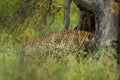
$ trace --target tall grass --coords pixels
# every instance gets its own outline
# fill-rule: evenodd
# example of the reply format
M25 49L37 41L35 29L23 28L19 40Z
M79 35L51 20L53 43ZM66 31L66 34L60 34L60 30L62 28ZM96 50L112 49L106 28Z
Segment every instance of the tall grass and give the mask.
M85 57L86 52L77 50L78 51L70 52L65 52L61 50L57 51L51 48L47 49L41 52L45 55L40 56L38 55L32 55L36 54L40 51L35 51L31 52L34 53L31 55L24 55L24 53L23 46L41 36L54 32L59 31L62 29L63 23L63 6L60 8L62 8L59 12L54 15L55 16L54 23L49 26L40 24L40 20L41 16L34 17L36 16L35 11L36 10L38 6L34 7L36 5L32 5L30 4L34 4L34 0L32 0L29 4L24 1L22 3L21 0L16 0L6 1L8 5L3 1L1 0L0 11L1 24L0 25L0 80L117 80L116 60L111 54L115 53L112 49L99 52L96 52L92 53ZM71 17L72 21L71 19L70 29L73 29L76 25L79 18L79 14L78 9L75 9L75 5L73 4L72 3ZM20 13L15 16L16 11L21 12L25 8L25 12L23 16L21 13ZM58 2L57 1L61 4L63 4L63 1L61 0L54 1ZM22 21L24 15L25 15L26 18L25 18L24 22L20 23ZM48 21L52 20L50 16L47 20ZM20 7L25 2L25 6ZM31 15L30 13L31 9L33 11ZM39 5L40 0L37 0ZM28 9L27 5L30 6ZM101 53L100 57L99 53ZM3 29L6 28L7 26L7 29ZM21 4L18 3L20 2ZM18 20L15 19L17 18ZM99 60L98 58L99 55Z
M45 56L25 56L23 53L25 52L22 50L22 46L19 46L22 44L17 44L19 43L15 41L12 35L11 36L7 34L3 31L4 34L0 36L2 38L0 44L4 44L6 45L0 45L0 80L117 80L116 60L112 55L115 52L111 50L113 49L101 51L101 55L98 60L97 57L99 53L96 52L92 55L87 56L89 57L84 58L81 56L77 58L76 57L77 54L83 55L84 52L83 51L67 52L70 54L65 54L65 52L61 51L56 52L55 50L51 49L50 49L43 51L44 54L48 54ZM7 38L7 39L5 37L6 34ZM4 41L7 42L5 43L4 42ZM57 56L55 55L58 54ZM6 41L4 40L8 40ZM79 58L79 62L78 60Z

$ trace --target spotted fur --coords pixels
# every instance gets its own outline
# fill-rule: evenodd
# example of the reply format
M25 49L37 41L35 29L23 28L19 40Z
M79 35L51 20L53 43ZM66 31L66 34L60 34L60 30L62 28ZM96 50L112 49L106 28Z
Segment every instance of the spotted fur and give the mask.
M34 51L39 50L39 54L42 50L44 50L49 47L54 48L56 50L61 49L66 51L70 51L74 50L79 47L80 48L84 47L84 43L85 44L91 41L91 39L92 41L94 36L93 33L88 32L84 31L74 30L68 30L70 31L65 31L53 33L54 34L48 35L46 36L41 38L33 43L32 43L28 45L26 45L24 49L26 54L28 55L32 49Z

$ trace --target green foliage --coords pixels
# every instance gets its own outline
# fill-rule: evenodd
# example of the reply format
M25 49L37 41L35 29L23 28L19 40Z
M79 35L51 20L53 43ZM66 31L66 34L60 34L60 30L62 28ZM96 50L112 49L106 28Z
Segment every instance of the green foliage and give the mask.
M15 7L18 2L18 0L3 0L5 1L1 0L0 1L0 27L9 27L7 26L14 24L12 22L13 16L15 9Z
M41 53L45 54L41 56L26 56L24 55L23 46L30 42L34 41L35 39L50 33L54 32L59 31L62 29L63 23L63 0L4 0L0 0L0 80L117 80L116 61L117 60L113 58L110 53L115 53L111 50L105 50L101 52L101 56L99 60L95 60L98 53L89 54L85 59L86 52L82 51L69 52L61 51L62 50L57 51L50 48L46 49ZM71 8L71 20L70 29L73 29L76 25L79 19L79 11L74 4L73 2ZM37 54L38 52L33 50L33 54Z
M26 57L22 55L22 52L19 56L15 54L9 54L11 55L4 54L0 54L0 75L1 73L0 79L3 80L39 80L87 80L85 79L90 80L117 80L117 79L116 61L111 54L105 54L101 55L100 59L98 60L94 59L91 57L84 60L81 60L79 64L79 62L77 62L75 55L67 54L69 55L62 55L63 54L65 53L59 52L57 53L61 55L63 56L61 58L57 59L51 55L51 50L50 52L48 49L47 54L49 54L50 55L40 57L38 58L39 57L34 58L29 56L26 60L27 55ZM43 52L45 53L47 52Z

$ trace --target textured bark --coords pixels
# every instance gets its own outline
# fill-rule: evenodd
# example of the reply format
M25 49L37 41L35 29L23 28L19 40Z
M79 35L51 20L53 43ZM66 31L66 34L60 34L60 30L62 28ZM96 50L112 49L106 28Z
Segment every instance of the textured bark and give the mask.
M113 47L113 48L117 47L118 51L118 71L120 75L119 69L120 71L120 5L119 7L120 0L76 0L77 2L75 3L78 3L81 7L82 8L83 8L94 13L95 17L96 30L95 33L95 41L97 46L99 50L104 49L106 47Z
M68 30L70 22L70 5L72 0L64 0L64 21L63 30Z
M89 11L84 9L84 7L80 7L82 6L78 4L78 0L73 0L76 5L79 9L81 13L80 12L80 17L79 21L78 26L75 27L74 30L81 30L88 31L94 33L95 31L95 21L93 13ZM68 30L70 22L70 5L72 0L64 0L64 21L63 30Z
M106 47L117 47L118 51L118 64L120 64L120 5L119 7L120 0L74 0L75 4L78 6L79 6L80 9L88 11L93 13L95 17L95 42L99 50L104 49Z
M96 8L97 2L97 0L74 0L75 4L79 6L80 8L91 12L92 10L92 13L95 9L96 11L97 6Z
M79 25L75 27L74 30L79 30L88 31L94 33L95 31L95 18L92 12L86 11L87 10L82 10L84 11L81 11L80 19L78 24Z
M98 47L101 48L103 48L107 46L111 46L114 45L114 42L118 42L119 26L119 18L118 20L119 14L119 5L116 1L115 3L115 0L74 0L78 6L79 4L81 8L89 11L93 12L95 16L96 31L95 32L95 42L96 42Z
M94 14L95 18L95 41L96 45L98 48L100 50L105 48L108 47L116 48L117 46L118 56L118 70L119 68L118 72L120 69L120 0L74 0L75 4L78 6L79 6L80 9L85 10L89 12L92 12ZM120 75L120 72L119 73Z
M75 4L82 10L87 10L85 11L92 12L94 14L95 18L95 30L96 28L95 35L95 41L97 45L99 48L103 48L107 46L114 46L114 42L118 42L119 29L118 25L119 27L119 18L118 20L119 14L119 4L114 0L74 0ZM65 5L65 12L64 17L65 15L64 22L64 30L67 30L70 22L70 6L71 0L66 0L64 1ZM82 19L82 23L84 22ZM81 16L84 17L84 15ZM79 28L81 28L80 25Z

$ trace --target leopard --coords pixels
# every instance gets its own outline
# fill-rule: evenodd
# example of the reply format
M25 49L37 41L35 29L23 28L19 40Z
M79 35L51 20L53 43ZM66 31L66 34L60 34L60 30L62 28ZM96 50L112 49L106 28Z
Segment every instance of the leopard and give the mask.
M75 50L78 49L84 49L89 47L86 47L90 45L89 44L93 41L94 37L94 34L90 32L77 30L68 30L64 31L56 32L55 33L44 36L40 38L33 42L26 45L25 45L23 49L24 49L24 55L28 56L37 52L37 56L40 56L44 54L43 52L51 48L55 50L53 51L57 51L62 50L66 52L70 52Z

